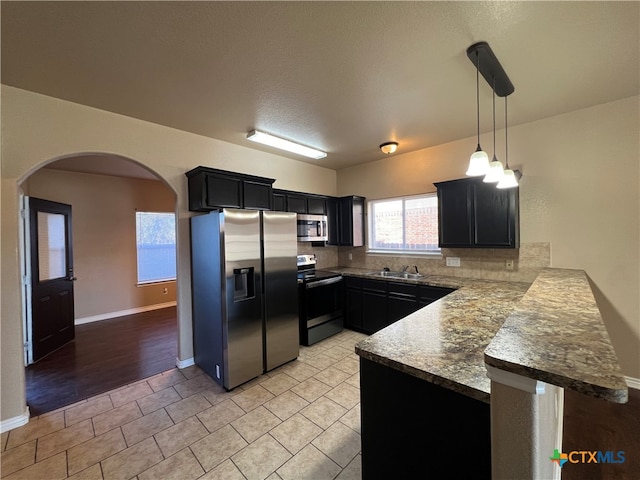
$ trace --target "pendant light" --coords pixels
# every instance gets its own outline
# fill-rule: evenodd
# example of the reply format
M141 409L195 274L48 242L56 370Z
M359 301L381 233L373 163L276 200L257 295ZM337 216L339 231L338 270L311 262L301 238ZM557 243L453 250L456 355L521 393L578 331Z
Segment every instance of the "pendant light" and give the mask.
M496 188L501 189L505 189L518 187L518 180L513 170L510 169L508 162L508 148L507 119L507 96L505 96L505 167L502 178L501 178L496 187Z
M477 150L471 155L468 169L466 173L467 176L481 176L486 174L489 168L489 164L488 155L482 149L480 145L480 124L479 101L479 60L480 62L479 52L476 51L476 83L477 117Z
M493 150L494 148L493 159L489 165L489 169L482 182L489 183L495 183L500 181L503 175L503 167L500 161L497 159L496 154L495 139L496 135L495 118L495 78L493 84Z

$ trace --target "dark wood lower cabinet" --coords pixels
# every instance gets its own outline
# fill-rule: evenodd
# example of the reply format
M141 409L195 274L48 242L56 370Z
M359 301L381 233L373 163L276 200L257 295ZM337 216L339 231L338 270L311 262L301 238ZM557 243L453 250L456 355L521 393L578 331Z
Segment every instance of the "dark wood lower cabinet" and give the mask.
M362 480L375 480L429 478L471 479L478 480L491 479L490 405L360 357L361 412Z
M456 289L396 282L386 280L368 279L346 276L345 287L345 327L367 334L372 334L403 318L454 291Z

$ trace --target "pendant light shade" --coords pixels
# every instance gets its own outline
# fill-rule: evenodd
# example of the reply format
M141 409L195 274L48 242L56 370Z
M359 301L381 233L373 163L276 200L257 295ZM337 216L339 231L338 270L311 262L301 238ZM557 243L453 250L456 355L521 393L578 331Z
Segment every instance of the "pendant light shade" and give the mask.
M510 169L508 162L508 148L507 119L507 97L505 97L505 169L502 177L497 184L496 188L501 189L505 189L518 187L518 179L514 171Z
M488 155L482 149L480 145L480 128L479 121L480 123L479 104L479 55L476 51L476 83L477 129L477 147L475 152L471 155L469 165L466 174L468 176L481 176L486 174L489 168L489 162Z
M494 79L493 90L493 144L494 152L492 161L489 165L489 169L482 182L489 183L495 183L500 181L503 175L503 167L500 161L496 158L495 137L496 133L495 122L495 81Z
M478 144L478 149L471 155L468 169L466 173L467 176L481 176L486 174L488 170L489 166L489 161L488 156L486 152L482 151Z
M469 167L466 174L470 176L480 176L484 175L483 182L496 184L496 188L511 188L518 187L520 172L511 170L508 163L507 132L507 97L515 91L514 87L494 53L487 42L482 41L473 44L467 48L467 56L476 68L476 87L477 105L478 143L476 151L471 157ZM492 161L490 163L486 154L480 147L479 112L479 73L493 89L493 143L494 149ZM505 168L497 158L495 144L496 131L495 112L495 95L505 98Z

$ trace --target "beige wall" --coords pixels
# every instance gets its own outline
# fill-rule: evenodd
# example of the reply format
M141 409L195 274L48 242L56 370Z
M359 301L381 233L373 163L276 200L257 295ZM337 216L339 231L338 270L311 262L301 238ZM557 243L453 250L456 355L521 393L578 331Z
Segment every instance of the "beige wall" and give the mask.
M175 212L176 198L175 193L160 181L147 180L78 173L43 168L34 173L23 183L22 188L26 195L68 204L72 206L74 273L77 280L74 285L75 318L80 319L176 301L176 281L137 286L135 211Z
M469 155L476 143L471 138L404 155L398 155L364 166L335 171L188 133L9 87L2 86L2 126L0 306L1 336L1 388L2 421L25 414L25 406L20 279L18 251L18 186L24 179L50 161L70 155L96 152L119 155L142 163L161 177L177 196L178 232L178 275L179 357L186 360L192 356L191 303L187 195L185 171L199 165L276 178L275 187L331 195L355 194L373 198L434 191L433 181L463 177ZM522 242L550 244L552 266L584 269L593 281L597 299L625 374L640 378L639 237L640 211L639 184L639 97L634 97L509 129L511 164L525 173L520 191ZM492 145L488 135L482 144Z
M0 293L1 333L1 368L2 388L0 394L1 420L16 418L25 415L25 389L22 344L22 324L20 278L18 250L18 185L34 172L53 160L75 154L100 153L118 155L139 162L158 174L177 195L178 235L178 278L177 282L179 358L185 360L193 356L191 313L189 234L186 171L201 165L277 179L275 187L328 195L336 195L336 171L134 119L2 85L1 94L2 163L1 178L1 288Z
M520 190L521 245L551 244L551 267L584 269L592 282L597 301L623 370L627 376L640 377L640 184L640 98L636 96L523 125L509 127L509 156L511 166L523 171ZM371 199L436 191L432 182L464 177L470 153L475 149L476 141L472 138L410 153L393 156L373 163L340 170L338 174L338 191L339 195L358 194ZM480 141L486 148L492 145L491 135L484 135ZM498 143L498 157L504 160L503 147ZM497 131L498 141L504 138L504 131Z

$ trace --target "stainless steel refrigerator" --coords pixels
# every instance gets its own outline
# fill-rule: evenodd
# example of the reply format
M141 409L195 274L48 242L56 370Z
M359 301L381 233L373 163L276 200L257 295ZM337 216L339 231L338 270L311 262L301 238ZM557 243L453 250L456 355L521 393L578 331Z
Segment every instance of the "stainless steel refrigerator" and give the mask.
M297 230L296 213L229 209L191 217L191 251L192 291L195 363L220 384L229 390L297 357L299 352L299 332L297 286Z

